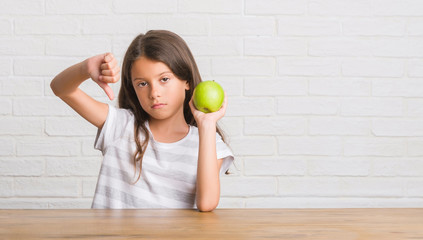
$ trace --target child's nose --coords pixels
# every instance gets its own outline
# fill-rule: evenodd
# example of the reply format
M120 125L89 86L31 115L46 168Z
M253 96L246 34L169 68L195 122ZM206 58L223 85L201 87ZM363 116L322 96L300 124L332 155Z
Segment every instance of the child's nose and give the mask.
M152 99L154 99L158 97L160 97L160 90L158 86L152 85L150 95Z

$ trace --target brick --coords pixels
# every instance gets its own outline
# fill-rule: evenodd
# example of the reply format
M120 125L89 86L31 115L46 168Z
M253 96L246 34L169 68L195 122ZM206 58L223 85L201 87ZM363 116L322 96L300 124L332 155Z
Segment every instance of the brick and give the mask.
M405 188L406 196L409 197L423 197L423 181L420 177L420 179L407 179L405 183Z
M47 209L48 207L48 203L45 199L35 198L21 198L23 199L17 198L7 198L1 199L0 197L0 206L2 206L2 209Z
M375 79L372 86L373 96L392 96L415 97L419 97L423 96L423 82L419 79L399 79L401 80L393 79Z
M111 38L112 44L112 52L115 56L116 57L123 59L124 56L129 46L133 40L139 33L138 31L137 33L130 36L123 35L123 36L117 35L119 36L114 36ZM119 62L121 65L123 61L121 60Z
M282 196L294 196L298 197L301 196L336 197L344 196L349 197L394 197L403 196L403 182L396 179L386 179L359 177L348 177L342 178L338 177L318 178L306 178L294 177L290 178L282 177L278 177L279 186L278 193ZM387 186L385 187L379 187L381 186Z
M407 151L408 156L423 156L423 139L417 138L419 139L407 139Z
M0 54L3 55L43 55L45 51L45 45L44 40L35 38L3 38L1 39L0 40Z
M13 180L12 178L0 178L0 197L10 197L14 195Z
M275 112L275 106L273 98L259 98L261 97L253 98L234 98L228 98L228 105L227 109L226 116L230 117L237 116L260 116L273 115Z
M46 124L46 129L45 131L47 135L52 136L89 136L96 135L97 128L84 119L80 117L76 118L69 118L65 119L61 118L46 118L45 122Z
M242 39L238 37L186 37L184 39L192 52L194 56L241 56L243 49Z
M342 72L343 76L354 77L402 77L404 74L404 61L400 60L388 60L358 59L351 59L342 61Z
M80 28L80 21L72 17L47 16L46 16L41 17L27 17L19 18L15 19L15 33L18 34L35 35L58 34L67 34L65 35L74 34L79 34L81 29Z
M280 157L249 157L244 159L244 171L245 175L250 176L302 176L306 174L307 170L307 161L303 159Z
M145 32L146 28L147 21L145 16L141 15L137 16L122 16L118 17L104 16L88 16L83 18L82 25L82 30L83 34L93 35L98 34L118 35L119 34L131 34Z
M239 96L243 95L243 85L244 87L243 78L241 77L236 77L232 76L232 77L221 76L214 78L215 77L210 77L206 78L202 76L203 81L210 80L214 80L220 84L228 96Z
M287 197L290 196L300 197L304 196L313 197L326 197L339 196L342 190L342 179L338 178L321 178L299 177L278 177L278 195Z
M64 70L80 61L84 60L82 59L78 60L74 59L62 58L40 58L30 57L32 58L15 59L13 67L14 75L21 76L46 76L51 77L56 75Z
M244 208L245 206L245 200L242 198L237 198L221 197L218 204L217 209L232 208Z
M357 19L356 18L352 19L342 20L342 30L344 35L349 36L403 36L405 33L406 23L405 19L378 18L363 18Z
M244 39L245 51L245 55L260 56L302 56L307 55L307 42L305 39L291 38L283 38L261 37L248 37Z
M94 147L94 143L95 139L96 136L92 136L91 138L83 139L81 144L82 146L82 155L85 156L94 156L99 158L97 159L102 159L102 155L100 151L95 149Z
M401 116L403 113L403 103L402 99L396 98L343 98L341 104L341 116L382 116L380 117L387 116Z
M243 132L243 122L241 117L225 117L218 121L219 126L220 126L223 130L227 137L238 137L242 136Z
M244 133L247 135L285 135L283 136L290 135L303 135L306 130L306 125L307 123L305 118L295 117L244 117Z
M324 208L341 206L341 201L345 201L344 198L340 199L333 200L333 198L319 197L270 197L255 197L253 198L249 198L245 200L245 207L248 208ZM345 203L345 206L352 206L347 204L349 203Z
M274 74L275 70L275 63L274 59L270 58L257 57L253 58L248 57L246 58L239 57L237 58L232 57L228 58L212 58L212 71L213 75L222 75L253 76L270 76Z
M423 19L421 18L417 18L415 19L409 18L407 24L407 34L410 36L423 36L423 29L422 27L423 23Z
M267 156L275 154L275 139L272 137L233 137L230 144L232 149L235 156Z
M8 115L12 113L12 101L9 99L1 99L0 97L0 115Z
M91 1L77 0L70 1L64 0L46 0L45 6L47 14L62 15L60 14L89 14L93 15L98 14L104 14L111 13L111 4L112 0L89 0Z
M423 116L423 99L409 99L408 98L407 103L408 116L416 117L420 117Z
M13 114L19 116L75 116L76 114L72 109L58 98L38 98L32 97L34 98L20 98L14 99L13 108Z
M390 177L417 177L421 176L421 172L423 171L423 161L420 159L416 159L404 158L401 157L397 158L378 158L373 160L373 176Z
M177 6L177 0L158 0L160 1L154 0L121 0L119 1L113 1L113 7L114 11L120 14L131 13L145 13L149 14L158 13L172 13L176 12Z
M207 75L211 75L212 71L211 66L211 62L210 58L204 57L195 57L195 60L201 76Z
M285 58L279 57L277 66L279 70L279 75L288 76L311 76L315 77L320 76L339 76L341 69L340 64L338 60L334 60L328 59L330 60L311 58Z
M77 179L71 178L15 178L14 181L15 192L15 196L24 197L77 197L79 193L78 188L78 183Z
M309 2L308 10L309 14L314 15L319 15L326 16L330 15L343 16L372 16L372 8L368 6L371 4L366 0L351 1L347 0L313 0Z
M294 1L284 0L247 0L245 3L245 10L246 14L251 14L260 15L264 14L269 15L304 15L307 8L307 1L305 0Z
M315 158L308 160L308 171L311 176L369 176L370 172L372 168L372 162L367 159L347 158L337 157L323 158Z
M296 96L307 95L307 79L303 78L272 78L245 78L244 83L244 95L247 96Z
M364 57L371 57L375 47L375 44L371 41L367 39L360 39L351 37L347 38L340 38L336 37L334 38L318 38L310 39L308 44L308 54L311 56L327 57L328 56L342 56L355 57L359 56Z
M66 139L62 140L54 138L42 139L33 139L25 138L25 140L19 140L17 143L17 156L77 156L80 152L80 144L78 141L71 139Z
M395 136L393 137L402 136L406 136L410 137L417 136L423 136L423 120L419 120L391 119L374 119L372 126L372 133L376 136Z
M344 140L344 156L376 156L393 157L400 156L404 155L405 151L405 141L401 139L387 138L371 138L357 137L353 137Z
M365 79L357 78L349 79L327 78L313 78L308 80L309 86L309 92L311 95L332 96L370 96L371 82L369 79Z
M368 135L370 131L371 121L365 119L345 118L323 117L312 117L309 121L309 134L312 135Z
M339 100L332 98L307 97L306 97L281 97L277 99L277 114L300 114L323 115L336 115L340 106Z
M229 14L240 14L243 10L243 5L242 0L234 0L230 1L220 0L209 1L205 0L178 0L178 12L183 13L206 13Z
M303 17L291 16L287 17L278 17L278 35L281 36L335 36L341 35L341 25L338 20L338 19L330 17L321 18L315 17Z
M59 177L66 176L97 176L100 169L101 160L94 158L71 158L65 157L67 158L50 158L46 159L46 172L47 176L61 176Z
M2 3L2 7L0 9L0 15L4 16L5 15L40 15L44 14L44 1L42 0L23 0L17 1L9 0L5 0L0 3Z
M6 159L1 159L0 162L0 176L40 176L45 173L44 172L44 160L37 158L10 158Z
M236 177L232 178L225 178L221 180L221 197L241 197L264 196L275 196L277 188L277 183L275 178L267 177L263 178L251 177L246 178L244 177Z
M211 18L211 31L212 35L222 35L229 36L233 35L250 36L250 35L257 36L274 36L275 32L276 21L271 17L257 17L227 16L217 16Z
M15 154L15 145L14 140L12 140L9 138L0 138L0 156L11 156Z
M44 82L42 78L32 77L10 77L5 79L0 78L0 85L2 85L2 88L0 88L0 94L3 96L42 96L44 93Z
M94 196L95 191L97 182L97 178L84 178L82 181L82 194L84 197L88 197L93 198Z
M421 1L417 0L375 0L372 5L373 5L374 11L375 16L390 16L388 17L397 16L408 16L406 17L415 16L422 16L423 8Z
M0 135L41 135L43 134L44 126L44 120L40 118L27 118L9 117L5 117L0 119Z
M112 48L111 45L111 41L107 39L103 38L93 38L69 37L63 38L65 37L59 37L61 38L55 37L57 38L51 38L47 40L46 47L46 55L67 56L84 56L88 57L94 55L105 52L110 52ZM68 47L72 45L72 48Z
M0 35L11 35L13 31L12 30L12 22L8 19L0 19Z
M389 208L414 207L418 208L423 206L422 202L420 198L396 198L374 197L298 197L265 197L267 198L260 197L255 198L249 198L245 200L245 207L248 208Z
M411 77L423 77L423 61L421 60L409 60L408 63L408 76Z
M338 137L278 137L278 151L279 155L319 155L324 156L337 155L341 155L343 146L342 138Z
M91 208L92 201L92 197L90 198L80 198L76 199L72 198L66 198L62 199L58 198L53 198L49 200L48 204L48 208L51 209L87 209Z
M396 57L400 58L405 57L423 57L423 43L420 38L412 38L410 37L405 39L401 38L390 39L390 38L374 40L374 48L372 51L375 57Z
M203 17L189 16L161 16L155 15L157 16L149 16L147 22L147 29L166 29L174 32L180 35L207 35L209 31L209 23L207 19Z
M10 75L12 71L11 72L12 66L12 62L8 59L0 59L0 76L6 76Z

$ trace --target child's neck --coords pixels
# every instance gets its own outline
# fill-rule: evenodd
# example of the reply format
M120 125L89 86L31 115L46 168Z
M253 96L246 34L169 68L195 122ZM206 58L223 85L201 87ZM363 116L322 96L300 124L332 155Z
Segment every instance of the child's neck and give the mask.
M149 127L154 139L155 140L162 143L169 143L176 142L182 139L187 135L189 131L189 127L184 118L180 118L176 119L167 119L163 120L151 119L149 121Z

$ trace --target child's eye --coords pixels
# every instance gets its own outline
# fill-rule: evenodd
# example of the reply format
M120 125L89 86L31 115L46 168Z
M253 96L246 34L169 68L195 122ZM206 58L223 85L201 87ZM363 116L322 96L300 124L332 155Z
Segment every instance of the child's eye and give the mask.
M147 82L140 82L138 85L138 86L143 87L147 86Z
M160 80L163 82L168 82L170 79L166 77L165 77Z

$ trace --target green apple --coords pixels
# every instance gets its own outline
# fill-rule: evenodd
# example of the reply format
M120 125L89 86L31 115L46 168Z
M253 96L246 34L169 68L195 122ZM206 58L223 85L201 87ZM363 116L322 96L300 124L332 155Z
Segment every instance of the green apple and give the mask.
M218 111L221 107L224 100L224 91L222 87L218 83L214 81L204 81L199 83L194 90L193 97L193 102L195 107L202 112L207 113Z

